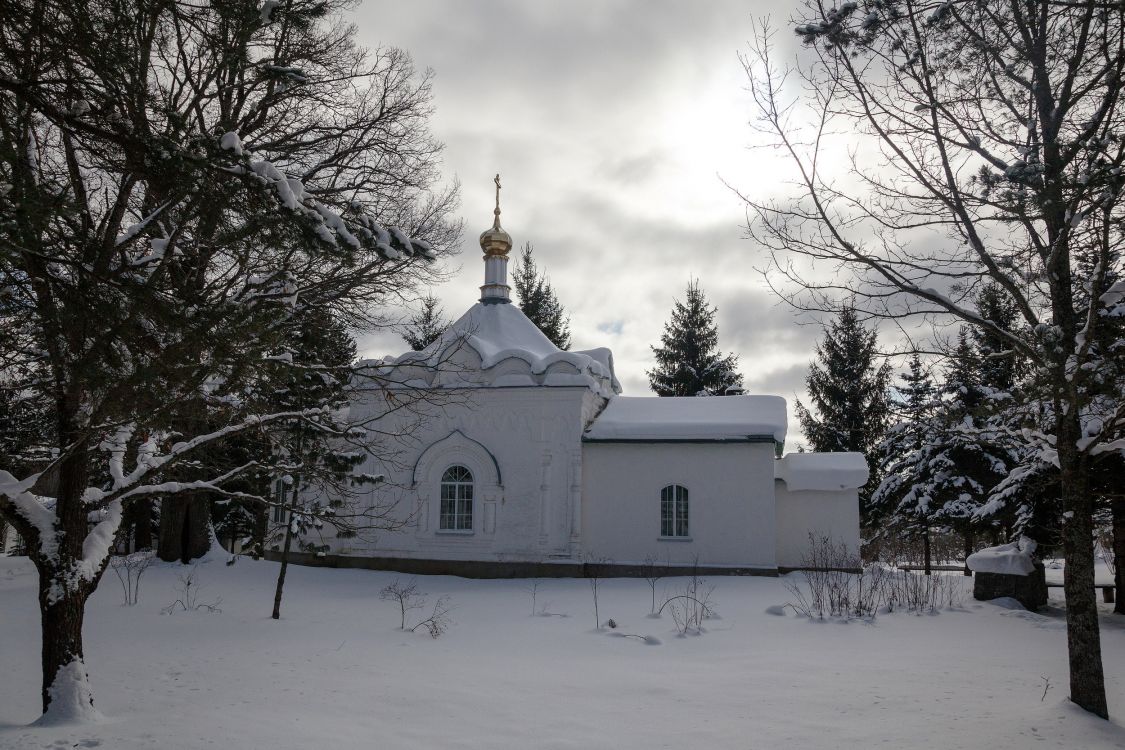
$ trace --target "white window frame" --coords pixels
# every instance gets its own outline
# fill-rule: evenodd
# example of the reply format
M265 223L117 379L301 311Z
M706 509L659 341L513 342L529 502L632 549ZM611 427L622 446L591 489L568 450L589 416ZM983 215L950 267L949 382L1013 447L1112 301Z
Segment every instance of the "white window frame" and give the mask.
M275 483L274 492L274 499L277 504L273 506L271 517L272 523L279 524L285 524L287 520L284 506L287 487L283 479L277 479Z
M465 464L452 464L443 471L439 481L438 532L445 534L471 534L474 530L475 475ZM447 513L447 502L453 503ZM447 497L447 488L452 497ZM463 473L454 474L456 469Z
M660 538L672 540L690 540L690 492L685 486L678 484L668 484L661 489L660 500Z

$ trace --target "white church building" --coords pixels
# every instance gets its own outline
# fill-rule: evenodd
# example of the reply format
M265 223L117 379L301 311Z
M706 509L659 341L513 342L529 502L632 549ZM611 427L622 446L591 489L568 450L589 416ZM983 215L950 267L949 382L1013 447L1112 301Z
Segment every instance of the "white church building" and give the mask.
M605 574L634 574L645 563L667 569L697 565L710 571L769 575L800 566L811 534L830 536L859 550L858 488L866 482L869 471L861 454L783 453L787 424L784 398L753 394L689 398L622 395L610 350L561 351L510 301L506 270L512 239L500 226L499 190L494 222L480 237L486 273L480 300L427 349L370 363L374 372L409 387L412 394L432 394L434 403L380 417L379 431L399 436L392 458L371 455L358 471L384 477L363 499L374 508L388 508L403 526L368 539L335 537L326 529L326 551L298 556L305 563L487 577L526 575L583 575L593 563ZM396 388L357 395L349 407L354 420L385 414Z

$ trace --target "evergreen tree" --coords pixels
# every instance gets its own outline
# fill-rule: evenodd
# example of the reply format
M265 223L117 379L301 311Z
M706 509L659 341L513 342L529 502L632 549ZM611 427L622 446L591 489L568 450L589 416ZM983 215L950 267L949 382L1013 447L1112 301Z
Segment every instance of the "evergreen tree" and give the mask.
M1008 475L1018 458L998 435L990 422L993 391L981 383L981 368L991 367L997 360L979 360L978 352L969 342L968 330L961 328L958 343L945 376L935 441L928 451L932 492L939 503L938 518L949 528L963 537L965 557L974 551L973 534L982 524L984 505L991 491Z
M658 365L647 372L652 390L659 396L684 396L723 395L729 387L741 386L742 376L737 372L738 362L735 354L723 355L718 349L718 334L715 320L716 308L709 305L696 280L688 283L686 302L675 301L671 318L665 325L660 347L651 347Z
M814 413L798 400L796 410L805 436L816 451L825 452L853 451L865 454L871 469L871 480L860 491L861 522L866 525L873 520L869 497L871 488L878 486L878 466L876 450L886 430L889 414L888 384L891 368L884 360L881 364L877 348L877 331L864 328L853 306L844 306L831 324L816 351L819 363L812 363L806 383Z
M513 273L513 282L521 310L560 350L568 350L570 343L569 318L555 294L545 273L540 273L532 257L533 247L530 242L523 246L519 262Z
M446 318L437 298L428 294L422 301L423 305L421 311L407 321L402 334L404 338L414 351L421 351L438 338L450 326L450 321Z
M1025 366L1024 358L1015 351L1012 346L997 333L987 328L973 327L972 336L979 361L978 370L981 385L996 391L1009 393L1014 389ZM977 309L982 318L995 324L1001 329L1011 332L1015 330L1018 318L1018 310L1009 296L995 283L987 283L976 298Z
M367 457L345 439L345 427L334 422L330 413L347 405L351 365L357 356L355 343L341 322L324 309L312 309L298 316L290 333L288 347L277 356L282 374L269 398L272 409L294 411L322 407L329 413L319 420L303 418L282 422L270 432L273 454L282 458L287 472L274 478L277 489L274 499L286 520L271 529L269 541L280 543L280 564L272 617L278 619L289 557L293 542L297 541L303 552L318 552L322 547L304 538L327 525L352 536L362 524L363 515L345 507L344 499L327 507L320 498L325 488L332 487L335 496L348 498L350 485L370 483L374 478L352 476L353 469Z
M935 508L926 486L929 475L927 447L935 441L933 418L936 396L934 385L919 356L914 354L908 364L909 370L901 376L901 384L895 389L894 414L897 420L888 429L878 448L878 466L882 479L871 496L869 521L878 521L883 534L903 533L920 536L923 540L925 569L930 570L929 533L934 521Z

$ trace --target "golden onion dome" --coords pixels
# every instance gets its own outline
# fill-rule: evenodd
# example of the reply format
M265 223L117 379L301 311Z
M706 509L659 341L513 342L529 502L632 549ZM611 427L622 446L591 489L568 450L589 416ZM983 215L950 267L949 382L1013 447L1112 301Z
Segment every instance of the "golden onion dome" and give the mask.
M500 216L501 212L499 204L500 178L498 173L494 180L496 187L496 203L494 211L494 221L492 227L484 231L480 236L480 245L486 256L506 256L512 247L512 241L510 235L500 226Z

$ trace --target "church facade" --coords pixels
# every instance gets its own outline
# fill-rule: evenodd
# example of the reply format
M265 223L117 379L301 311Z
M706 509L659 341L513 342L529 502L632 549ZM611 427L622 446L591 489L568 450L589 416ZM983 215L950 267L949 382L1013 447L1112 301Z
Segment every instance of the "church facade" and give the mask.
M372 374L393 386L357 394L349 407L354 421L373 420L382 434L395 436L392 447L368 458L358 471L382 478L359 501L387 513L400 528L365 538L334 538L329 529L320 553L300 555L308 563L475 576L582 575L594 564L604 573L630 574L651 565L670 571L695 566L717 572L772 574L800 566L811 534L829 536L859 550L858 490L867 480L867 465L861 454L784 454L786 404L779 396L737 395L702 398L622 396L610 350L561 351L510 301L506 270L512 241L500 225L498 199L493 226L480 236L486 272L480 300L425 350L368 363ZM417 402L407 409L388 409L398 390Z

